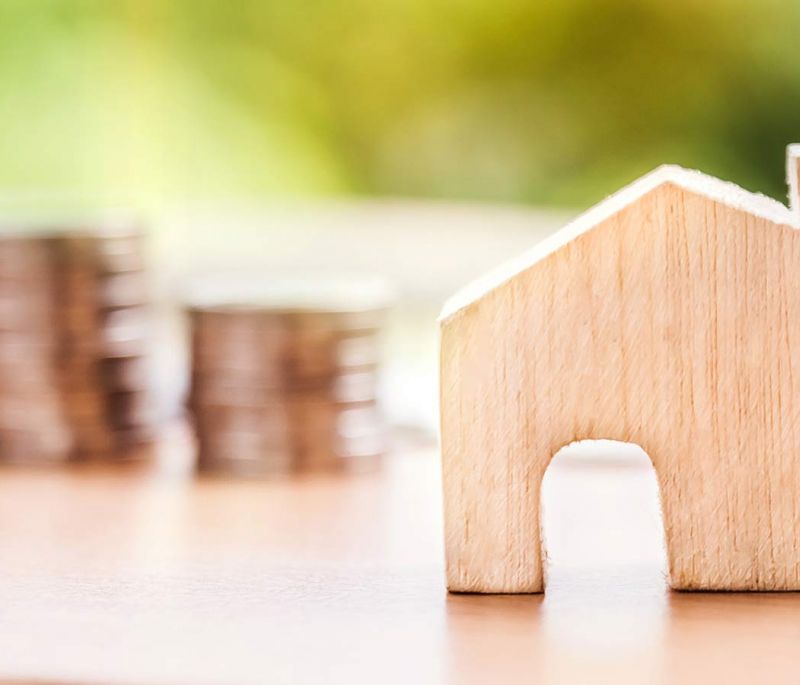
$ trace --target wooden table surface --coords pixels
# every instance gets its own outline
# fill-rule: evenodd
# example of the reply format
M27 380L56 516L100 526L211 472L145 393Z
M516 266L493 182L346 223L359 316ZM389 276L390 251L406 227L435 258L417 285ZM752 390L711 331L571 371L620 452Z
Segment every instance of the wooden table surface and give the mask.
M800 594L679 594L666 591L654 476L643 454L602 445L590 453L559 453L544 483L545 529L549 549L548 590L544 596L449 596L444 592L438 460L433 449L392 456L379 473L349 477L315 476L264 482L194 479L184 468L39 470L0 470L0 677L5 682L118 683L563 683L568 682L707 683L800 683Z

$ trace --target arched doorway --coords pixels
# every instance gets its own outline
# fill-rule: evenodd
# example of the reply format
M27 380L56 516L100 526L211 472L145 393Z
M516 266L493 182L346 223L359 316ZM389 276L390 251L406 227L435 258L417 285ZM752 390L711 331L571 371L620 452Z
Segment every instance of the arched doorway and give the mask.
M587 440L566 445L555 454L542 479L541 506L542 553L546 591L554 586L613 582L644 585L653 588L666 587L667 561L657 475L648 455L636 444L607 440Z

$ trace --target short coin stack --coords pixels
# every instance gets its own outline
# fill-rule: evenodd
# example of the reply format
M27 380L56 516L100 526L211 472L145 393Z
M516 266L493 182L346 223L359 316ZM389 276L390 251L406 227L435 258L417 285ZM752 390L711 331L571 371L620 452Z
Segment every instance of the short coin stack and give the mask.
M198 465L201 470L246 474L263 474L307 470L361 468L374 465L384 449L384 432L375 400L378 357L378 333L384 313L383 304L363 308L340 306L307 305L297 308L266 303L228 302L220 304L193 304L189 309L192 332L192 372L189 404L198 440Z
M0 460L30 462L57 459L116 458L132 456L154 437L145 355L149 340L147 299L141 231L135 226L105 223L100 229L61 230L26 236L0 236L0 277L2 305L11 315L3 318L0 348L1 364L17 362L16 368L1 368L6 381L0 390L0 407L15 408L0 412ZM21 435L36 434L36 440L20 440ZM10 256L21 254L25 260L15 262ZM22 262L35 265L23 271ZM17 409L29 408L23 417Z

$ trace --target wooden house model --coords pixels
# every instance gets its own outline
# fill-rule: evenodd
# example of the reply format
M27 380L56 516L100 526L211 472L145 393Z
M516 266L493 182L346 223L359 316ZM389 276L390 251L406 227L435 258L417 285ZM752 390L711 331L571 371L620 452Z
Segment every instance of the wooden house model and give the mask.
M789 146L790 207L697 172L665 165L612 196L519 258L467 287L447 302L441 317L441 428L448 588L452 591L506 593L543 592L539 486L551 458L562 446L584 439L610 439L638 444L651 458L659 481L671 584L674 589L719 590L800 590L800 192L798 188L799 146Z

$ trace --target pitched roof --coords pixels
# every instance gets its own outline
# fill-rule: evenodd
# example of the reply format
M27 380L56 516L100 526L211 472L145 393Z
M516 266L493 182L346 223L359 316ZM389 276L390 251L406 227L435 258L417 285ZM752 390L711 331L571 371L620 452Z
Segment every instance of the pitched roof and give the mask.
M798 217L783 204L764 195L748 191L736 185L699 172L674 165L663 165L623 188L580 215L564 227L523 253L467 285L446 301L439 318L440 322L448 318L489 292L509 280L641 198L648 193L662 185L671 184L729 207L744 211L777 224L789 225L799 229Z

